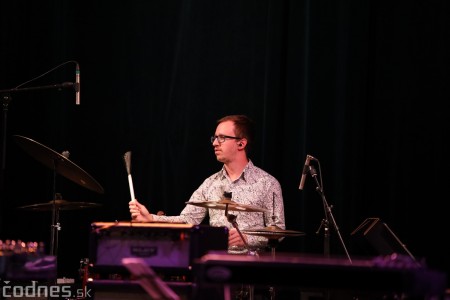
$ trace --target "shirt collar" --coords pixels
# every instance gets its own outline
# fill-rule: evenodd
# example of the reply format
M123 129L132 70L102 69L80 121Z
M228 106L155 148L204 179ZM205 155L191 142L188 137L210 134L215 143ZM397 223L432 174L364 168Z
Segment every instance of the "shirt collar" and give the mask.
M250 159L248 163L243 170L241 175L240 175L239 179L246 181L251 178L252 170L254 169L254 165L252 161ZM226 172L224 164L221 170L221 174L222 178L227 177L227 173Z

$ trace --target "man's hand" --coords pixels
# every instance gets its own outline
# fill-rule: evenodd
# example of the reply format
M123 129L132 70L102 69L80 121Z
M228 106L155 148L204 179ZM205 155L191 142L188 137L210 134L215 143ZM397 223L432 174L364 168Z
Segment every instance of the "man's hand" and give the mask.
M236 228L233 228L229 230L228 246L238 246L245 247L247 242L247 238L245 234L243 234L243 236L245 239L245 244L244 242L239 234L239 233Z
M135 199L136 200L131 200L129 203L129 208L132 220L138 222L149 222L153 221L153 217L152 216L145 206L141 204Z

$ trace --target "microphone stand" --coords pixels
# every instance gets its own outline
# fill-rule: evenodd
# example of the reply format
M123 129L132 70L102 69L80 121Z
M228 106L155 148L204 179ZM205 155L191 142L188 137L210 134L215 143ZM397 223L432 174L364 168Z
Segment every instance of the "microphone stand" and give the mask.
M3 107L3 126L2 135L2 156L1 160L0 181L0 191L1 199L6 199L5 185L4 180L5 182L6 170L5 172L6 166L6 148L7 118L7 114L9 102L11 101L11 97L7 94L2 95ZM0 213L0 235L3 235L3 217ZM5 211L2 200L0 200L0 210Z
M32 87L24 88L17 88L1 90L0 91L1 94L7 94L15 92L26 91L36 90L51 89L58 89L69 88L74 87L75 89L77 85L75 83L71 82L65 82L60 84L56 84L41 86Z
M330 237L329 230L330 220L332 225L337 233L340 241L347 257L350 263L352 263L352 261L346 247L336 222L332 213L331 207L328 204L322 187L317 179L317 172L313 166L309 166L309 171L316 183L316 190L320 195L322 199L325 212L325 217L322 221L321 227L324 226L324 253L327 258L330 254Z

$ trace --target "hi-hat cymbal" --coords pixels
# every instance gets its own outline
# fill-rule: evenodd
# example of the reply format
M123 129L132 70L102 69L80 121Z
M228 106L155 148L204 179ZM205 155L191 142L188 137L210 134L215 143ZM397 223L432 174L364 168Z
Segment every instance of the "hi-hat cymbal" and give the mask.
M88 189L103 194L104 190L102 186L84 170L71 161L65 156L60 154L45 146L29 138L18 135L14 135L15 141L29 154L46 166L55 171L59 174Z
M57 210L73 210L80 209L98 207L102 204L83 202L72 202L64 200L51 200L51 201L44 203L42 203L31 205L19 207L17 208L21 209L37 211L49 211L53 210L54 206Z
M242 204L236 202L228 199L222 199L224 200L214 201L189 201L185 203L188 204L201 207L202 207L214 209L219 209L223 210L227 209L230 211L254 212L268 212L268 210L260 207Z
M304 233L299 231L287 230L282 229L275 225L274 225L262 228L256 228L244 230L241 230L242 232L250 235L254 235L261 236L271 239L277 239L282 237L295 236L301 236L306 234Z

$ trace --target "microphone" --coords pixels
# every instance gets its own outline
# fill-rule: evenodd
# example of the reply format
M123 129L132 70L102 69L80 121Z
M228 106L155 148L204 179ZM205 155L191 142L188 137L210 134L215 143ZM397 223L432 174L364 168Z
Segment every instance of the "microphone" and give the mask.
M304 166L302 173L301 182L300 180L299 189L302 190L303 190L306 178L306 176L309 170L310 165L310 161L316 159L312 156L307 154Z
M79 65L80 64L76 63L76 70L75 74L76 78L75 88L76 94L76 105L80 105L80 74Z

